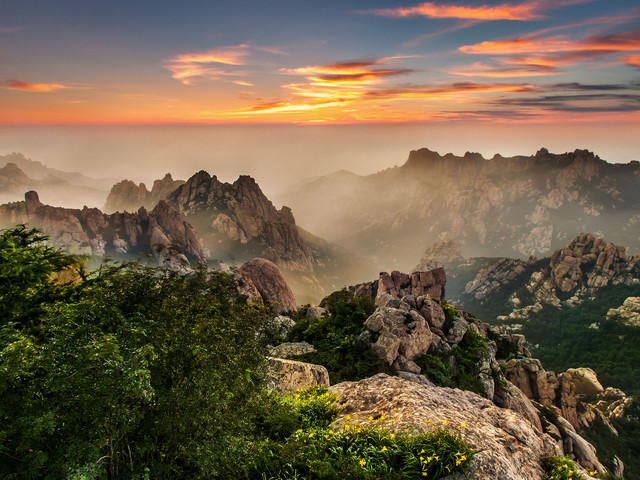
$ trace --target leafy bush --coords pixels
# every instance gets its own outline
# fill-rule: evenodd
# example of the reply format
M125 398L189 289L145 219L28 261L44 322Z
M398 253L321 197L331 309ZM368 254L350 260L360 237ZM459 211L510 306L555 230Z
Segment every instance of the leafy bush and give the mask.
M371 351L372 336L363 323L376 310L373 301L367 296L357 296L344 289L328 295L326 302L327 314L320 318L299 317L287 336L287 341L305 341L313 345L317 351L295 358L298 360L322 365L327 368L332 384L347 380L358 380L380 372L392 373L390 367L373 355Z
M438 428L430 432L417 434L391 432L378 426L379 420L370 419L370 425L352 425L348 421L342 431L317 428L298 431L283 444L269 444L263 452L264 459L261 463L262 470L255 472L255 478L282 479L302 478L307 479L333 479L338 478L361 479L402 479L425 478L438 479L463 470L469 465L473 452L463 440L459 429Z
M423 375L437 385L472 391L482 395L484 391L482 385L475 377L478 363L486 349L486 340L472 329L468 329L460 343L448 351L435 354L426 354L415 361L421 367Z

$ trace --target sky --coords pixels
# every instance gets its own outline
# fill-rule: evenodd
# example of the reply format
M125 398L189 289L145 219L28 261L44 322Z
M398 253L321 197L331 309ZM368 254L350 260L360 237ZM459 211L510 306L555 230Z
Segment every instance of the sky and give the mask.
M280 1L71 0L41 1L3 0L0 6L0 124L147 124L374 123L473 120L491 122L638 122L640 105L640 6L636 0L550 0L502 2L380 0Z
M273 186L345 168L364 175L404 162L410 150L424 147L460 155L472 150L486 155L532 155L541 146L557 153L586 147L612 163L640 159L640 5L636 0L439 1L391 0L271 0L199 1L181 0L1 0L0 5L0 155L16 151L51 166L100 175L155 178L167 170L184 179L199 168L230 177L246 172Z

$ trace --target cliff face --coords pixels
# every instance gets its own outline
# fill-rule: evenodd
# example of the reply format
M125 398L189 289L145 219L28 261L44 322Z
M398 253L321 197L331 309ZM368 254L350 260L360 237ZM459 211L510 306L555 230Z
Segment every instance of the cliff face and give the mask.
M241 176L232 184L220 182L216 176L210 176L206 171L200 171L168 196L167 201L177 209L193 224L214 256L230 256L237 260L245 260L255 257L263 257L272 261L282 268L289 270L313 273L313 257L311 251L302 239L296 226L291 210L287 207L277 210L261 190L253 178L246 176Z
M152 254L158 262L206 262L207 254L200 240L191 226L182 219L178 211L165 202L161 202L149 213L143 206L134 213L125 213L106 214L95 208L69 209L47 205L40 202L38 195L34 190L25 194L25 201L0 205L0 222L4 228L22 223L42 229L50 238L51 243L56 247L68 249L74 253L96 257L128 258L132 259L144 254Z
M555 156L543 148L532 156L504 157L497 155L490 159L469 152L461 157L448 154L443 156L427 149L412 151L405 165L364 177L350 176L346 186L341 182L331 196L319 196L314 182L282 198L296 213L299 223L312 231L321 231L326 238L377 258L379 265L386 268L409 267L422 253L426 245L446 238L455 240L465 256L545 256L583 231L596 231L635 250L640 248L637 226L640 219L634 206L640 202L640 163L609 164L585 149Z
M114 185L108 195L104 208L105 212L126 211L135 211L142 206L146 208L153 208L160 200L164 200L168 195L181 185L185 183L183 180L173 180L171 174L167 173L163 179L155 180L150 192L144 183L137 184L129 180L124 180Z

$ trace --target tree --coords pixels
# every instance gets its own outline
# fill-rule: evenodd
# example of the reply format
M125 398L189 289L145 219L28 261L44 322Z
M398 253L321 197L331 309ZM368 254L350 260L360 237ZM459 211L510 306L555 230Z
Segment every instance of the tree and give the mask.
M78 276L68 283L57 274L79 264L77 259L42 244L44 237L36 232L19 228L4 232L0 244L0 290L3 300L14 291L10 315L4 315L0 329L0 476L55 478L138 478L148 469L153 478L210 478L223 475L226 468L237 460L260 390L265 352L257 334L264 321L264 313L249 305L239 293L234 279L223 273L207 271L203 266L187 274L133 263L102 267L94 274Z

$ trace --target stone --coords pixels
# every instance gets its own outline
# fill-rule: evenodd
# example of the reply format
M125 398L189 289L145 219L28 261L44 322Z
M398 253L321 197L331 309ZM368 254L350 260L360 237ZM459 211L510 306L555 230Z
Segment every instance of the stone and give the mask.
M313 385L330 385L328 372L324 366L317 365L283 359L267 357L268 377L268 387L283 394L291 393Z
M380 426L396 431L423 431L438 427L445 421L454 429L463 424L462 436L476 451L469 469L462 478L476 480L494 478L517 480L541 480L543 476L539 461L544 455L556 452L553 440L532 426L530 422L515 411L499 408L490 401L470 392L432 386L409 381L401 378L379 374L373 377L357 382L344 382L331 387L339 396L340 413L332 428L339 429L344 424L346 415L350 415L350 424L367 424L370 416L377 418L384 416Z
M315 306L311 306L307 309L306 314L306 318L320 318L324 315L326 314L326 309L321 307Z
M264 303L279 313L296 310L296 305L294 296L277 266L272 262L266 259L260 258L256 258L243 264L238 270L239 275L245 283L253 286Z
M425 354L429 349L433 336L425 319L414 311L407 312L395 308L385 307L379 307L365 322L366 327L371 331L380 335L377 340L372 346L372 351L374 355L391 366L400 355L412 361Z
M574 368L566 370L566 374L571 376L571 380L574 385L574 391L576 395L596 395L604 392L604 389L598 380L595 372L589 368L582 367L580 368Z
M493 400L498 406L516 411L530 422L533 428L542 433L542 427L537 410L523 392L509 381L502 382L496 382Z
M306 342L286 342L269 349L270 356L284 359L288 358L302 355L315 352L315 348L310 344Z

